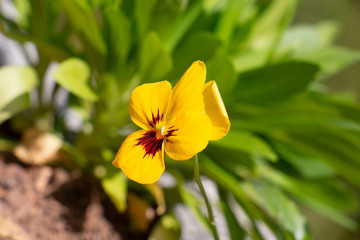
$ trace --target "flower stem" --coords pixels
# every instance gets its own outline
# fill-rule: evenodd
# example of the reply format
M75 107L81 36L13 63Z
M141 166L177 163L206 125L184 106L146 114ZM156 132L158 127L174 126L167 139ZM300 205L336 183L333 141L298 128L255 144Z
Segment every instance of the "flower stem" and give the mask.
M198 157L197 153L194 157L194 174L196 182L200 190L203 197L204 198L208 213L208 217L213 234L215 240L219 240L219 238L215 223L214 218L213 211L207 196L204 188L201 181L200 177L199 168Z

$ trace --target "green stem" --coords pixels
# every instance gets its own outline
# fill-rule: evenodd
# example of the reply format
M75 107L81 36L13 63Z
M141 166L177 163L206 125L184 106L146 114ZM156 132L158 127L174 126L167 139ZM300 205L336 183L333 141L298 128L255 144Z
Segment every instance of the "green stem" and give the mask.
M204 188L201 181L200 176L199 169L198 156L197 153L194 157L194 173L195 179L203 197L204 198L208 213L208 216L210 224L213 234L215 240L219 240L219 238L217 230L215 224L213 212L212 208L207 196Z

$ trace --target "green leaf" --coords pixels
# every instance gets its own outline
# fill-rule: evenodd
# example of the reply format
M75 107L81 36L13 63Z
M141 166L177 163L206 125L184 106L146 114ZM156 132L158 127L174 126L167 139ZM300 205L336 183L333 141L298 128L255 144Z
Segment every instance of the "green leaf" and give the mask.
M177 240L181 238L181 227L179 222L176 218L172 212L162 216L152 229L148 239L160 239L173 240Z
M241 186L241 182L239 180L217 163L213 161L206 155L202 153L199 153L199 158L200 172L206 175L215 181L221 187L233 194L236 199L241 205L244 210L247 214L249 218L253 219L257 219L261 218L261 214L259 210L255 206L253 202L250 199L248 195Z
M113 69L117 70L117 73L124 74L126 68L127 58L131 48L131 28L129 19L125 15L121 10L116 10L110 7L103 11L109 23L109 32L110 38L109 51L110 63Z
M173 54L174 58L174 68L171 74L167 79L176 79L182 75L191 64L194 61L199 60L206 61L214 55L221 44L220 40L210 33L206 32L198 32L191 35L182 42Z
M227 92L228 92L232 89L234 85L236 80L236 76L235 69L231 60L226 54L225 52L219 50L215 54L210 60L206 62L207 72L207 79L210 80L215 80L218 86L223 98L225 97Z
M103 178L101 180L101 184L105 192L109 197L119 212L124 212L126 209L127 203L126 205L127 195L127 179L126 177L121 171L117 170L118 171L111 173L113 174L108 174Z
M289 145L277 139L271 138L270 137L270 141L274 147L281 157L283 159L287 161L292 165L304 176L308 178L317 178L335 176L335 171L331 167L322 161L318 161L317 157L302 151L293 148Z
M341 176L356 186L360 186L360 182L358 181L360 173L360 162L358 158L359 152L358 146L352 145L343 140L345 139L340 140L335 138L330 134L324 134L317 133L316 135L306 134L280 134L272 136L289 145L294 149L308 155L310 155L317 159L317 160L325 163L331 167Z
M72 93L79 97L92 101L97 101L98 98L94 91L87 85L90 75L90 68L85 62L80 59L75 58L71 58L62 62L57 69L54 74L54 78L56 79L57 83L68 90Z
M203 203L200 199L196 198L186 187L183 178L180 173L176 170L171 173L176 177L177 181L177 188L179 192L180 196L182 200L186 205L188 207L189 207L194 214L209 231L211 230L211 227L209 222L207 218L202 214L200 210L199 205Z
M219 163L226 165L226 161L229 161L230 165L231 166L235 167L240 164L240 165L246 166L252 170L254 162L257 158L265 158L271 161L277 161L277 154L273 151L267 143L255 135L249 132L243 131L239 131L231 130L224 138L219 141L214 142L210 144L205 151L208 156L215 160Z
M27 28L29 24L29 20L28 18L31 12L31 6L29 2L29 0L14 0L14 2L19 13L19 19L18 17L19 26L24 27L22 28Z
M316 65L304 62L291 61L291 62L280 63L241 74L240 73L239 80L234 91L234 98L239 101L259 104L282 101L297 93L303 92L314 79L319 69Z
M200 14L202 9L202 1L191 1L189 7L181 14L176 17L172 25L167 26L166 31L161 31L162 33L160 35L164 43L164 45L169 52L169 53L173 53L175 49L180 41L185 35L189 29L194 23Z
M258 195L258 200L261 206L262 205L287 231L291 232L296 240L303 240L305 236L305 220L294 203L284 194L278 189L265 182L254 182L254 188Z
M229 203L226 191L225 191L220 188L219 191L220 195L221 205L220 206L223 212L226 219L227 225L230 233L231 239L244 239L246 235L246 231L243 228L239 223Z
M34 89L38 85L38 81L36 73L33 68L26 66L6 66L1 68L0 69L0 110L9 104L14 100L25 93L27 93Z
M318 51L304 55L298 59L305 60L311 62L320 66L322 75L327 76L334 74L355 63L360 61L360 52L341 47L330 46L330 47L322 49Z
M227 45L230 40L231 42L231 37L234 30L235 26L237 26L240 16L242 16L246 13L245 10L247 10L248 6L252 4L253 0L231 0L227 1L224 2L227 2L227 7L225 11L222 11L222 13L219 20L215 31L217 36L221 39L223 43Z
M253 28L249 34L247 41L253 49L269 49L274 42L278 36L286 27L290 22L290 20L294 12L298 2L298 0L274 0L270 1L266 8L259 17L255 19Z
M135 0L134 3L135 7L134 8L134 12L135 20L136 24L137 36L139 40L143 39L146 35L147 31L148 31L149 23L151 20L152 9L156 3L156 0Z
M286 131L292 133L301 133L308 132L306 133L317 132L326 130L337 131L343 131L355 133L360 133L360 124L355 122L339 118L318 117L304 116L284 116L280 115L278 116L271 116L265 119L263 118L252 118L241 120L232 120L232 127L238 129L243 129L250 130L254 131L258 133L267 133L274 132L278 130Z
M237 73L240 73L255 69L255 68L259 68L265 65L267 60L267 52L265 51L250 51L246 52L241 52L238 54L233 56L233 62Z
M86 38L98 52L105 55L107 51L105 43L102 37L100 29L96 21L91 8L86 1L82 0L61 0L62 6L63 4L63 9L67 15L74 29L82 33Z
M328 217L339 224L350 229L354 229L358 226L356 222L339 211L338 209L352 209L357 206L354 196L344 189L344 185L337 184L333 181L329 183L329 178L324 181L306 181L293 178L273 169L267 167L262 169L261 170L261 175L272 182L280 186L302 203L315 211L320 213Z
M140 64L140 71L144 82L151 82L160 80L162 77L172 69L172 59L168 52L163 46L155 32L150 32L145 38L140 50L140 54L139 58Z
M30 98L28 94L24 94L16 98L7 105L4 108L0 109L0 124L13 116L18 113L26 109L30 106Z
M324 48L329 47L332 42L333 42L338 31L338 24L334 22L322 22L315 25L307 25L303 24L299 25L295 25L285 32L279 44L277 52L280 53L288 51L291 51L291 56L301 59L301 55L302 56L312 53Z

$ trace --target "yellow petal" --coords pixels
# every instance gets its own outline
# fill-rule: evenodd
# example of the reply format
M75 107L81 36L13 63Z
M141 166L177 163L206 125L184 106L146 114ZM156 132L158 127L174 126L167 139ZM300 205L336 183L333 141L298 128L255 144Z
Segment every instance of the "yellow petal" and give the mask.
M172 95L171 101L168 114L168 119L172 119L182 114L186 111L203 111L204 107L202 93L202 89L205 82L206 76L206 69L205 64L201 61L196 61L190 66L176 85L173 90Z
M207 146L211 131L212 127L210 122L208 118L204 113L198 112L187 112L170 121L166 123L165 138L166 136L165 150L169 157L175 160L185 160L189 159L199 152L203 150Z
M228 115L226 109L215 81L210 81L204 85L203 92L204 101L205 107L205 113L209 118L213 127L212 133L211 134L209 140L218 140L224 137L228 132L230 128L230 123Z
M167 81L163 81L161 82L144 84L134 89L132 93L129 106L129 110L131 118L135 124L144 129L160 129L165 124L166 118L165 120L166 114L171 97L171 84Z
M151 184L158 180L164 171L165 167L164 162L164 142L159 131L149 130L140 130L131 134L126 138L115 157L113 164L116 167L121 169L128 178L142 184Z

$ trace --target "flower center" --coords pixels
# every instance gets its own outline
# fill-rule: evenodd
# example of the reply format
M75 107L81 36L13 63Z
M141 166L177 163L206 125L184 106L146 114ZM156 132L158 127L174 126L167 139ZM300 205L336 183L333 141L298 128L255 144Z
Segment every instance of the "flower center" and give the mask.
M165 136L165 125L163 125L161 129L161 135L164 136Z

